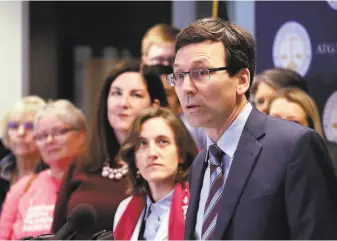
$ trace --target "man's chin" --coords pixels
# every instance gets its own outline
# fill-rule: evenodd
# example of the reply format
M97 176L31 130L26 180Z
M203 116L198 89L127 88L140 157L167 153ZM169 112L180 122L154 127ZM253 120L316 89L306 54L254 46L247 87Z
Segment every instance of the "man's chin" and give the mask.
M195 128L202 127L203 127L203 122L200 117L190 116L186 116L186 119L189 125Z

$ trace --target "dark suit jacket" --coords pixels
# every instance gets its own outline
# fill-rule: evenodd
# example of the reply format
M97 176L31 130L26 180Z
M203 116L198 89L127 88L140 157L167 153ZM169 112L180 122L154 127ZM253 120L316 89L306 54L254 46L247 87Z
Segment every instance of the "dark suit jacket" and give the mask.
M331 157L334 168L335 175L337 175L337 143L330 141L326 141L327 148L330 154L330 158Z
M253 108L242 133L225 185L215 231L215 240L229 239L337 239L337 184L333 171L333 167L323 140L315 131L294 123L265 115ZM185 239L194 239L195 227L204 173L207 166L205 161L206 150L203 150L194 160L190 176L190 184L191 198L187 214L185 229Z

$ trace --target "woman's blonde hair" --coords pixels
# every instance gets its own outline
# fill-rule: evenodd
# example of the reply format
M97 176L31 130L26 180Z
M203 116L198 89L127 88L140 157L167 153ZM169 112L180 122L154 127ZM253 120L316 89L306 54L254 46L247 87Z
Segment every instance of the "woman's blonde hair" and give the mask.
M315 130L323 137L323 133L322 129L321 122L317 106L315 102L308 94L301 90L297 88L284 88L277 92L276 97L272 98L269 104L268 113L269 115L270 106L272 105L273 101L280 98L284 98L290 102L292 102L298 104L303 109L306 114L309 127Z
M9 148L10 148L9 143L10 142L8 134L8 124L14 116L35 115L36 115L37 112L45 107L46 103L43 99L37 96L26 96L22 98L22 99L15 103L14 107L7 112L4 117L2 122L3 126L1 135L3 139L2 139L5 146Z
M54 101L50 100L45 106L45 107L38 112L35 117L34 125L34 129L38 128L39 121L45 116L54 115L62 121L68 125L74 128L81 130L86 130L86 119L84 114L81 110L76 107L69 101L64 99Z

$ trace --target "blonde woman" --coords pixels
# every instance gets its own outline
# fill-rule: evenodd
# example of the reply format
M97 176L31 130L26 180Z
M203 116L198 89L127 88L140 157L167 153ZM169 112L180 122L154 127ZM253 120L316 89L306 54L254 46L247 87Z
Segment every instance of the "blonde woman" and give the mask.
M45 101L39 97L35 96L26 96L16 103L13 108L6 113L3 120L3 126L1 135L3 139L2 140L4 144L11 152L0 160L0 211L7 193L11 185L17 182L19 179L36 171L36 173L47 166L41 162L40 154L33 138L33 124L36 113L46 105Z
M318 110L315 101L307 94L303 91L297 88L285 88L276 93L275 97L271 99L268 110L269 115L296 122L304 126L311 128L315 130L323 137L323 134Z
M45 108L37 113L34 124L34 134L37 145L43 159L49 166L50 168L37 174L33 174L22 179L12 186L5 200L3 211L0 218L0 240L19 239L26 236L37 236L37 235L51 232L51 226L53 219L53 213L56 200L57 194L61 185L61 180L71 161L79 155L85 150L86 142L86 133L85 118L83 113L67 100L60 100L48 103Z

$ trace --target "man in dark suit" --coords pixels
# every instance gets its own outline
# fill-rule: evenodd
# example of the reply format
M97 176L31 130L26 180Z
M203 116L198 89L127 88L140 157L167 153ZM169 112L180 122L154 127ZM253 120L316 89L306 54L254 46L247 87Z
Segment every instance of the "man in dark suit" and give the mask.
M174 65L174 73L167 76L169 83L174 86L187 119L193 126L204 127L207 133L207 146L194 161L190 176L190 186L191 198L186 218L185 239L219 240L228 239L337 239L337 186L331 163L324 141L316 132L292 122L270 117L256 110L247 100L249 96L249 88L253 79L255 67L255 42L251 34L232 23L212 18L207 18L196 21L180 32L177 38L176 49L177 53Z

